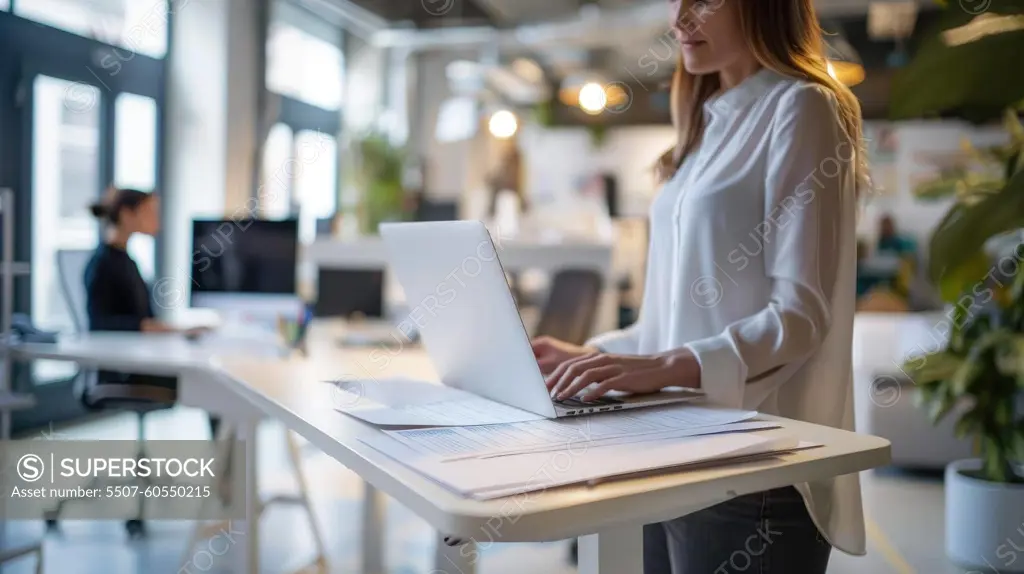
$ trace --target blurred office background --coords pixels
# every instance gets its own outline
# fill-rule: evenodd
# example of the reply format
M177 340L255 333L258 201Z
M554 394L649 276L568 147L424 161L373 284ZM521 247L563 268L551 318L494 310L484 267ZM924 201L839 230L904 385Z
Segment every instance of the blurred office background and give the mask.
M611 263L594 281L562 276L548 264L510 277L530 328L590 332L629 324L636 316L643 284L647 210L656 191L651 166L675 138L669 120L667 84L677 60L665 0L0 0L0 186L14 189L17 203L16 257L32 265L16 282L15 308L40 329L72 331L75 324L59 286L56 252L95 248L101 229L86 208L111 185L157 191L163 200L163 231L153 242L137 237L129 247L147 279L161 286L161 309L170 315L194 302L196 225L251 218L290 222L297 247L285 264L296 269L286 288L328 316L393 318L398 315L392 279L371 264L376 223L394 220L484 219L497 236L551 251L596 245L611 249ZM929 238L955 199L922 197L921 188L971 161L964 142L980 147L1005 143L1008 136L996 113L949 109L907 118L893 112L898 79L950 10L978 17L988 2L954 3L817 0L827 37L830 68L861 100L875 188L861 215L861 305L855 351L859 429L892 439L896 468L865 475L871 555L863 559L835 556L834 572L962 572L943 557L943 485L935 470L973 453L970 442L953 438L951 425L933 427L900 386L879 386L877 376L894 376L904 350L933 344L935 319L942 314L941 288L926 276ZM37 397L37 407L14 417L14 433L115 436L122 419L89 417L81 407L75 365L41 361L15 370L14 388ZM48 541L56 565L98 561L92 571L65 566L51 571L159 573L163 558L179 553L185 531L157 528L144 540L126 541L116 525L81 524ZM321 512L340 572L352 572L357 537L358 482L336 464L313 452L313 491L333 512ZM393 508L393 572L426 572L432 545L429 529L405 509ZM572 572L565 544L538 545L528 566L522 554L503 556L500 544L487 551L481 572ZM157 435L189 426L197 413L172 411L153 420ZM268 545L279 566L305 541L284 537ZM288 532L297 516L270 515L269 532ZM557 323L567 315L583 323Z

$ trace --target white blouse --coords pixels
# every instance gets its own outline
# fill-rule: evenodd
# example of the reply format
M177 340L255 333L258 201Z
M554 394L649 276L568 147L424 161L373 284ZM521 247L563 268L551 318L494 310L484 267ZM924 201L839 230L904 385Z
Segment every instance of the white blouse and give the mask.
M854 156L857 150L840 125L834 96L824 88L763 69L705 104L707 127L701 143L663 188L650 209L651 236L645 292L638 322L630 328L601 335L589 343L610 353L652 354L683 348L691 350L700 364L702 387L712 402L845 429L853 430L851 351L855 295L855 198ZM858 475L853 475L797 486L819 531L837 548L851 554L865 554L865 535Z

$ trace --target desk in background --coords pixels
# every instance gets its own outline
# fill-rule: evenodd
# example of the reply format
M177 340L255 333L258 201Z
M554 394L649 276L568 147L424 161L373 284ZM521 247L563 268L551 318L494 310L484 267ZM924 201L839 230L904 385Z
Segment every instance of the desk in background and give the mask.
M497 247L502 265L506 272L520 272L530 270L539 270L551 273L567 269L579 269L596 270L602 275L604 288L595 326L596 333L618 328L616 283L612 269L612 246L604 243L572 241L549 243L505 239L497 241ZM393 315L401 309L405 298L392 274L386 272L388 265L388 256L383 240L379 237L365 237L350 241L331 239L320 239L306 246L304 257L305 261L315 266L317 270L384 271L383 315Z

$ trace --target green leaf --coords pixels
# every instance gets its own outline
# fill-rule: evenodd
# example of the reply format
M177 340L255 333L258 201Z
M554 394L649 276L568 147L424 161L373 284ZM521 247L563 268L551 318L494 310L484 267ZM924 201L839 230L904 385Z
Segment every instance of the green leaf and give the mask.
M954 304L967 293L971 293L974 287L982 282L992 269L991 260L983 251L979 251L951 271L942 276L938 283L941 297L945 301Z
M1012 450L1014 458L1019 461L1024 461L1024 421L1021 421L1016 427L1012 436L1013 446Z
M929 200L940 199L955 196L966 174L964 170L960 170L956 173L941 175L933 180L923 182L919 184L914 188L913 193L916 198L920 200Z
M1003 123L1006 130L1010 135L1012 141L1019 144L1024 142L1024 124L1022 124L1015 110L1009 107L1004 113L1003 118Z
M914 190L915 198L922 201L938 200L953 197L959 202L972 205L999 191L1003 187L1005 182L1004 178L959 169L942 174L934 180L926 181L917 185ZM1000 166L1006 164L1000 162Z
M975 434L980 427L980 425L974 414L974 410L972 409L963 415L956 423L954 427L954 435L958 438L964 438Z
M1011 402L1007 401L998 404L994 410L995 412L995 421L996 425L1002 428L1008 427L1012 427L1013 415L1013 406Z
M916 387L927 388L953 376L964 362L962 358L946 351L938 352L914 357L904 363L903 370Z
M1006 482L1009 478L1002 450L992 437L986 436L982 438L983 444L983 462L985 479L996 482Z
M935 424L939 423L952 409L956 403L955 397L948 393L943 396L932 401L929 406L929 417L932 423Z
M987 241L995 236L1024 226L1024 171L1020 171L998 192L988 196L973 205L959 203L953 206L933 234L930 243L929 273L935 282L941 284L945 275L953 275L952 283L963 282L963 278L976 273L977 258ZM973 265L958 273L958 268L965 265Z

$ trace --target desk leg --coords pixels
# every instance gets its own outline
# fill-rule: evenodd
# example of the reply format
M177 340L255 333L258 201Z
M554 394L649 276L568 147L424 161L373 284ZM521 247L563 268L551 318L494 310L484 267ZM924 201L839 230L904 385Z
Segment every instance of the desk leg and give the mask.
M243 574L259 574L259 521L262 508L259 498L259 492L257 472L257 444L256 433L259 422L253 421L243 421L238 428L238 439L242 442L244 450L244 464L245 480L243 497L245 512L245 518L241 530L242 534L239 538L239 543L236 572ZM238 464L233 467L238 470Z
M579 574L641 574L643 570L643 527L638 525L613 528L591 535L579 537Z
M362 542L362 574L385 574L384 559L385 505L383 497L376 488L364 481L362 528L363 535Z
M434 533L438 540L435 554L433 570L429 571L429 574L474 574L479 555L472 540L461 545L452 547L443 542L444 535L440 533Z

